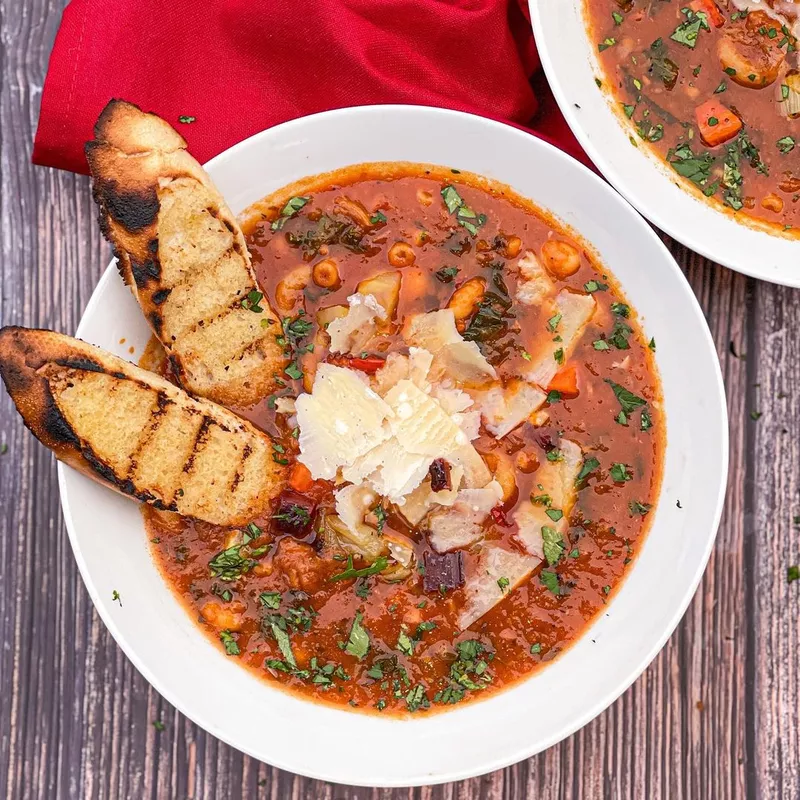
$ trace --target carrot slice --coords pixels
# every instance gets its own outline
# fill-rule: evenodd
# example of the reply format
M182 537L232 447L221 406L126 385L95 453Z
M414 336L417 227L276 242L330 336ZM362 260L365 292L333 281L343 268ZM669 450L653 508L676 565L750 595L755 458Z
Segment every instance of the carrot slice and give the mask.
M743 123L739 116L715 99L711 99L696 108L696 121L703 142L710 147L722 144L735 137L742 129Z
M575 366L567 366L556 374L551 381L548 387L548 391L557 391L565 398L576 398L579 394L577 371Z
M313 478L308 468L300 462L296 462L293 466L290 474L289 483L292 489L298 492L305 492L309 490L313 483Z
M710 23L719 28L724 25L725 19L719 8L713 0L693 0L689 4L689 8L696 12L701 12L705 13Z

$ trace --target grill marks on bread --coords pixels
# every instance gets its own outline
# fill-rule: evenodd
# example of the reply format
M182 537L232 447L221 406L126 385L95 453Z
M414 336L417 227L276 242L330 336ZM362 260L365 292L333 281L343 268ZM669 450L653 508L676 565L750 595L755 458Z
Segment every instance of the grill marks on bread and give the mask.
M201 166L187 153L184 139L162 119L121 101L111 101L97 120L94 140L86 144L86 154L94 179L92 192L100 210L101 228L114 247L121 274L134 291L150 325L166 349L178 381L191 392L225 404L250 405L274 389L274 375L282 370L286 361L275 337L277 317L264 298L259 304L263 310L260 314L242 306L250 292L259 291L244 238L237 221Z
M114 488L164 510L222 525L241 525L266 512L281 483L283 468L273 461L271 438L230 412L207 401L196 400L163 379L85 343L53 332L6 328L0 331L0 372L15 403L31 431L61 459Z

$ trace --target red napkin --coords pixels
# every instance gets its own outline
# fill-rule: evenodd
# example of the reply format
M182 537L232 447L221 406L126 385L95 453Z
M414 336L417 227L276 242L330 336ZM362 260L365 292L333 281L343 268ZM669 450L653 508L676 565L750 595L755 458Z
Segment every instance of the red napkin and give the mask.
M65 10L49 64L33 154L34 163L87 173L83 145L92 136L93 122L110 98L127 99L173 123L188 142L191 152L202 162L258 131L287 120L330 108L378 103L406 103L459 109L533 128L576 156L583 157L541 80L530 81L539 68L524 0L204 0L72 0Z

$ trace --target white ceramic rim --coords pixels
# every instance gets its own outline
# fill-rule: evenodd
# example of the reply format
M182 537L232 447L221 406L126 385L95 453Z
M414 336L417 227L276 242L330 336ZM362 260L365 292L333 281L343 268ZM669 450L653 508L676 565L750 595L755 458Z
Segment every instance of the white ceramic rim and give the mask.
M683 274L655 233L613 193L601 179L554 147L510 126L459 112L415 106L368 106L327 112L295 120L255 135L216 157L207 165L212 175L227 162L237 158L266 138L290 134L321 123L331 125L351 116L355 124L381 118L416 119L420 125L450 124L466 126L493 136L525 138L525 147L543 148L548 158L563 164L565 170L579 170L581 177L631 218L631 224L641 224L641 232L661 254L669 268L687 315L698 328L695 357L703 361L715 391L709 401L708 425L714 430L715 446L708 457L718 473L712 481L717 490L704 498L703 550L687 571L667 624L650 640L650 631L642 632L651 644L630 670L614 684L614 688L591 702L565 726L532 744L523 738L505 753L484 759L473 757L468 764L444 771L383 773L353 772L347 764L343 770L322 769L304 759L278 758L251 742L243 742L229 732L208 723L176 689L165 686L157 673L134 650L112 615L113 601L95 583L81 548L70 502L71 487L90 480L59 465L59 486L66 525L78 566L91 598L102 619L127 657L145 678L168 701L196 724L239 750L275 766L321 780L367 786L410 786L449 782L482 774L513 764L547 748L578 730L611 704L636 679L657 654L678 624L695 592L711 552L724 501L728 463L727 413L722 377L713 342L701 310ZM458 721L473 720L485 708L503 706L500 700L520 693L520 688L551 674L603 624L602 615L590 627L579 642L546 669L519 684L484 701L439 714L410 720L383 719L361 726L370 731L389 731L389 726L413 725L419 738L424 731L458 727ZM109 284L119 280L113 261L102 277L84 313L77 335L87 330ZM376 718L336 711L302 700L295 702L318 710L313 715L329 721L336 715L337 723L349 728L341 717L368 719ZM660 504L655 511L654 529L665 500L663 484ZM617 594L621 595L633 581L634 568ZM612 611L616 597L608 607Z
M612 108L613 96L608 90L599 91L594 78L606 79L597 59L595 44L589 40L584 11L584 0L528 0L536 43L542 66L557 103L570 128L584 150L606 179L641 213L656 226L684 245L712 261L754 278L792 287L800 287L800 241L770 234L748 224L736 222L732 215L718 209L695 194L646 146L632 147L629 140L634 129L626 127L619 113Z

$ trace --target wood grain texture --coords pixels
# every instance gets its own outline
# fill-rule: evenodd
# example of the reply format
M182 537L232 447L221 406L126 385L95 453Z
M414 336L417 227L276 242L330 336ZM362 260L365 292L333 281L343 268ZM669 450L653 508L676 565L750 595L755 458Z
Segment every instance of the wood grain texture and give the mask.
M800 561L800 528L792 520L800 511L800 354L795 344L800 325L800 299L797 292L754 282L716 266L668 241L704 307L723 364L731 422L730 490L718 540L702 585L676 633L646 672L617 703L570 739L530 760L487 776L449 785L408 790L352 789L300 778L245 757L188 722L155 693L121 653L95 613L79 577L60 517L54 462L24 430L4 393L0 400L0 441L9 447L0 462L0 796L16 800L151 798L302 800L515 800L520 799L711 800L800 798L800 590L786 582L786 565ZM100 239L86 179L30 166L29 159L41 85L64 0L0 0L2 87L0 91L0 321L72 332L109 255ZM735 358L728 349L731 340L746 358ZM762 411L760 420L750 420L749 411Z

